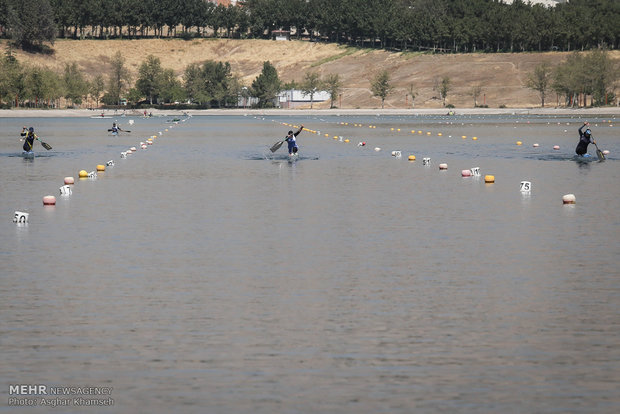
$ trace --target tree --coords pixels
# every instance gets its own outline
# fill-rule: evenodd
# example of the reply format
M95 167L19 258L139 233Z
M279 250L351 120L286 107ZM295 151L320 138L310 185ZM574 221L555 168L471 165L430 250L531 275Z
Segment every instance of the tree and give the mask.
M413 83L409 85L409 87L408 91L410 96L411 96L411 100L412 108L414 108L414 100L417 95L417 93L414 87Z
M544 107L545 103L545 99L547 92L550 87L552 76L552 71L550 65L546 62L544 62L538 65L537 65L533 72L528 74L526 82L527 87L538 92L541 100L541 107L545 108Z
M64 88L65 92L64 97L72 102L70 103L80 105L82 102L82 97L88 95L88 84L79 70L77 65L75 62L71 64L65 64L63 79Z
M446 106L446 98L451 88L451 81L449 77L448 76L444 76L441 81L441 83L439 87L440 96L441 96L443 102L443 106Z
M20 97L23 95L24 87L24 70L17 60L9 50L4 57L0 58L0 101L5 101L17 104L18 105Z
M55 24L53 19L54 14L51 6L49 0L9 0L7 3L7 19L9 32L16 46L25 50L35 51L39 51L43 49L43 42L49 42L53 44L55 38Z
M96 106L99 107L99 101L103 92L105 91L105 82L103 76L99 73L95 78L89 85L89 93L96 101Z
M128 70L125 66L125 60L119 50L112 58L111 62L112 68L109 78L108 85L108 91L104 99L105 103L120 105L121 96L125 91L129 82L130 75Z
M326 78L324 82L324 86L327 91L330 95L330 109L334 107L334 101L339 95L342 88L342 84L340 80L339 74L335 73L336 74L329 74Z
M383 70L375 76L371 83L371 89L373 96L381 98L381 108L384 109L384 102L386 98L393 89L393 87L390 83L390 78L389 74L387 70Z
M307 72L305 75L304 80L301 86L301 89L304 93L304 95L309 95L311 102L311 110L313 107L313 100L315 93L322 87L322 82L318 73L314 72Z
M482 86L479 84L474 84L471 89L471 94L473 98L474 102L474 108L477 107L478 107L477 100L480 95L482 91Z
M139 75L135 86L138 92L149 99L149 103L153 105L153 98L157 98L160 92L163 72L160 59L152 55L149 55L139 68Z
M261 74L252 82L252 89L253 95L259 99L258 106L262 108L274 106L277 96L281 89L281 81L278 76L277 69L268 61L264 61L263 68Z

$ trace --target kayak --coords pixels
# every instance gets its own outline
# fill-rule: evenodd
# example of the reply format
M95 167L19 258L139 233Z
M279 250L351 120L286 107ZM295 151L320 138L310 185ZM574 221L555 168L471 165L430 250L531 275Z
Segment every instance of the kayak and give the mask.
M299 156L298 153L294 153L296 154L289 154L288 157L288 161L289 163L293 163L299 160Z
M22 151L22 157L30 159L34 159L35 157L35 153L32 151Z

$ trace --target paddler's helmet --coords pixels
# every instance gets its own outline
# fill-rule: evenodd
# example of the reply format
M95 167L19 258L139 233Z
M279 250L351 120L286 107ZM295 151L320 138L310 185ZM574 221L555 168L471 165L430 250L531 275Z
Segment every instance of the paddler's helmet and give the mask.
M584 134L585 134L586 137L590 137L591 135L591 131L590 129L586 129Z
M32 127L30 127L29 130L29 132L33 133L34 132L34 128Z
M288 132L288 135L292 135L293 133L292 129L291 131L290 129Z

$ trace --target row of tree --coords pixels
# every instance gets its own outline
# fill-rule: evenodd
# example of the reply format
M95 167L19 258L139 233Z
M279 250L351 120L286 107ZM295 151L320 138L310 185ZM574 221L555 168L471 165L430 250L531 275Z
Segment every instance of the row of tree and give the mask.
M388 48L461 52L486 51L538 51L561 50L565 51L591 49L605 45L612 50L620 47L620 2L616 0L573 0L550 7L517 0L508 5L500 0L246 0L237 2L242 6L216 6L207 0L0 0L0 29L22 47L36 47L47 41L53 41L56 31L61 36L106 38L120 36L175 36L179 27L183 36L212 36L270 38L274 30L291 30L295 36L360 45Z
M89 96L99 107L100 100L107 105L119 105L122 98L127 98L133 105L182 102L204 108L216 107L221 108L238 106L241 99L254 98L256 107L276 107L279 93L284 90L297 89L309 97L312 108L315 93L326 90L331 97L331 108L343 89L343 85L338 74L329 74L323 79L317 72L307 71L302 80L285 84L280 80L276 68L269 62L264 62L262 71L248 88L233 74L229 62L206 61L200 64L192 63L185 68L181 79L177 78L172 69L163 68L159 58L149 55L139 66L137 79L133 84L122 54L118 52L111 58L111 68L107 80L100 74L88 81L75 63L65 65L61 74L46 68L21 65L9 51L0 61L0 104L20 106L20 102L36 107L58 107L60 98L65 98L68 106L79 105ZM526 86L538 92L543 106L549 92L554 91L565 99L566 106L587 105L586 101L578 102L578 97L591 96L591 105L607 105L615 100L615 86L620 76L620 71L604 49L585 53L572 53L565 62L555 67L545 63L539 65L528 75ZM394 88L389 72L384 70L376 74L370 81L372 95L381 99L382 108L386 99ZM448 76L436 80L434 89L438 92L445 106L448 94L453 87ZM483 84L474 84L471 89L475 107L483 88ZM417 94L415 86L411 84L408 91L412 104Z

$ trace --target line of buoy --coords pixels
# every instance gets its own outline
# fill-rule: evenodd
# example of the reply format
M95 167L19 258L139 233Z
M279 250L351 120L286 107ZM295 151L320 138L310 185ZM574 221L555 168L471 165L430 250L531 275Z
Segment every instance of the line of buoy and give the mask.
M105 165L99 163L94 171L88 172L85 170L79 170L78 175L79 179L97 178L97 172L104 172L107 167L113 167L115 164L114 160L108 160ZM70 196L73 192L72 188L75 183L74 177L70 176L66 176L63 180L64 185L59 188L60 195L64 197ZM13 221L18 225L26 225L28 222L30 213L21 211L15 211ZM55 196L51 195L45 195L42 200L44 206L55 206L57 201ZM148 145L153 145L153 141L158 135L153 135L146 140L148 141L140 143L142 149L146 149ZM121 153L121 158L125 158L127 155L137 151L135 147L131 147L128 151ZM159 134L161 137L162 133L160 130ZM133 123L131 119L129 124ZM178 121L173 124L178 124ZM185 122L186 118L182 121ZM165 130L167 133L168 129Z

